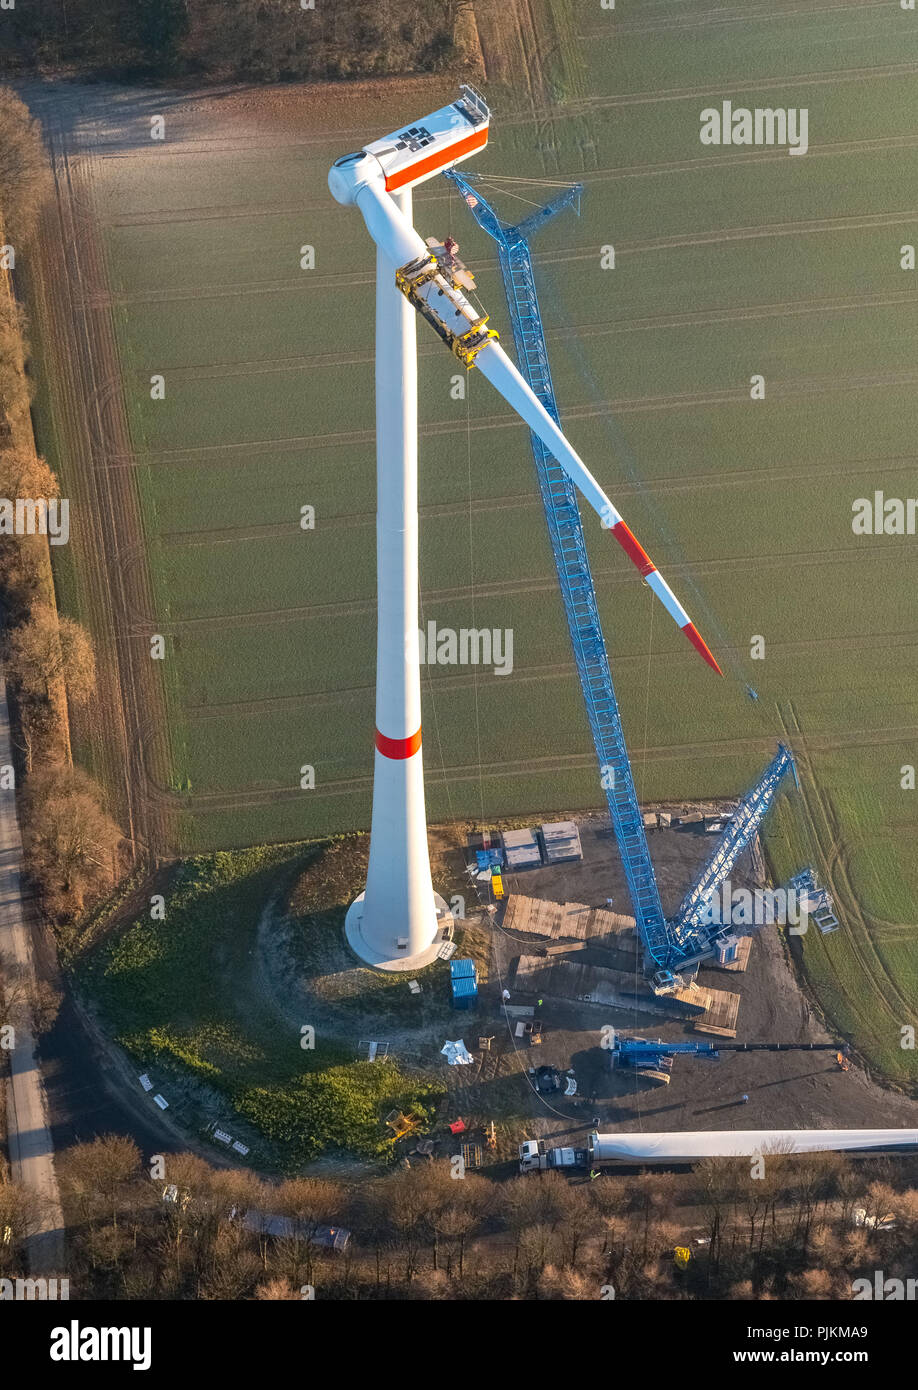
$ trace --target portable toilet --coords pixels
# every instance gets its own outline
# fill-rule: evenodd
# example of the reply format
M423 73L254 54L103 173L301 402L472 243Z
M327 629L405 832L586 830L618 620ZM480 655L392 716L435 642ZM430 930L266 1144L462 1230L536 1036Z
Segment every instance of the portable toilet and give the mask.
M477 973L475 962L470 959L455 959L450 962L450 972L453 1008L466 1009L473 1007L477 1000Z

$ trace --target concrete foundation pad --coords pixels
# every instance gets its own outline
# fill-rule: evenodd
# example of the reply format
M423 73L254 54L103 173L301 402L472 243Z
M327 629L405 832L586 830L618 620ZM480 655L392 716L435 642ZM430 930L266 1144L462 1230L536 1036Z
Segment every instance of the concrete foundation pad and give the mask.
M434 903L440 914L435 937L426 949L414 955L400 954L394 959L379 952L364 939L361 929L362 925L364 894L360 894L349 907L345 921L345 934L349 947L361 962L378 970L395 973L414 973L433 963L444 941L448 939L453 920L446 902L440 895L434 893Z

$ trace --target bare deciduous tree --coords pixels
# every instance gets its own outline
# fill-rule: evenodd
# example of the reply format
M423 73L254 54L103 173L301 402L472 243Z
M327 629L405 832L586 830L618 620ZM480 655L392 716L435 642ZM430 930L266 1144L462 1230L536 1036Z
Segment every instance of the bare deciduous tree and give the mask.
M27 236L33 229L43 202L50 190L50 173L43 145L39 123L31 115L27 107L10 88L2 87L0 91L0 205L6 226L16 236Z
M21 498L44 499L48 500L59 496L59 485L55 474L47 462L33 451L25 448L12 448L0 451L0 494L11 499Z
M28 619L12 630L6 641L6 659L8 675L26 698L50 700L57 682L62 681L71 701L78 705L86 704L96 685L95 661L90 637L81 625L66 617L59 618L52 608L43 604L34 607Z
M119 1216L124 1214L130 1189L140 1170L141 1154L134 1141L123 1135L110 1134L66 1151L59 1165L62 1186L89 1220L95 1220L103 1213L111 1218L111 1226L117 1229Z
M43 770L33 775L25 785L21 803L21 823L31 871L42 881L50 910L70 914L81 910L87 902L111 886L118 873L117 855L122 836L119 829L103 809L99 790L89 777L76 768L61 767Z

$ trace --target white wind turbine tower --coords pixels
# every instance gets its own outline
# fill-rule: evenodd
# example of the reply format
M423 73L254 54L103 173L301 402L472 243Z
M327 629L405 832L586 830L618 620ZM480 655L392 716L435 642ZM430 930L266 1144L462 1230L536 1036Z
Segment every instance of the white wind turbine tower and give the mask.
M706 662L720 669L682 606L589 471L500 346L485 317L464 296L450 256L437 257L413 227L412 188L482 149L488 140L489 112L484 100L468 85L459 100L416 123L336 161L329 174L329 188L338 203L357 206L376 245L377 628L376 745L370 853L366 891L350 907L345 925L349 942L360 958L382 970L416 969L434 959L447 906L433 891L428 850L421 748L421 712L418 628L417 403L416 309L467 367L476 366L559 462Z

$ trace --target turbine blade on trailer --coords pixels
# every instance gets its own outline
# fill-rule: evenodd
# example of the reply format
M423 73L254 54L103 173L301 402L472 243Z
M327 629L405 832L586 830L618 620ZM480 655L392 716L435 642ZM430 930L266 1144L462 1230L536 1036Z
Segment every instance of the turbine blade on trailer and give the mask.
M613 535L664 607L709 666L722 676L722 671L706 643L669 586L589 470L498 343L492 340L482 347L475 359L475 365L543 443Z

